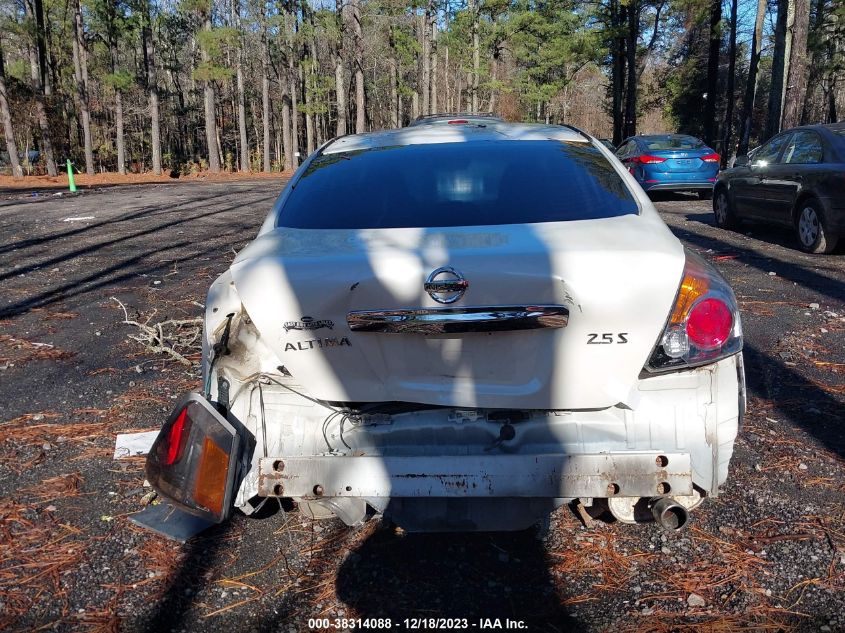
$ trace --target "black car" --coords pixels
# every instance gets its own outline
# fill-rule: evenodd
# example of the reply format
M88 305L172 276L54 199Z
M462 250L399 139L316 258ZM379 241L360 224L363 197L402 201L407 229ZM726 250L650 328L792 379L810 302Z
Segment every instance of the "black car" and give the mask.
M744 220L785 226L795 230L802 250L812 253L830 253L836 248L839 238L845 234L845 121L834 124L801 126L781 133L745 156L738 156L733 168L721 172L714 188L713 207L717 226L728 229L736 228Z

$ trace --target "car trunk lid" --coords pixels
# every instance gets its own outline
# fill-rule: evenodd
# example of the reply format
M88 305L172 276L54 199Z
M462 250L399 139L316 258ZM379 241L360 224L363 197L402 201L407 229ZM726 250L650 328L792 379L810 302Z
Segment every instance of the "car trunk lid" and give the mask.
M467 227L340 230L277 229L260 237L237 257L231 269L234 282L248 314L282 363L313 396L328 401L364 402L403 401L457 407L540 409L599 408L630 401L640 372L668 318L685 262L682 247L657 217L629 215L614 218L553 223ZM501 326L494 331L454 331L354 331L347 322L350 314L423 310L441 316L444 310L490 309L500 314L503 308L552 308L569 315L525 330ZM426 279L440 267L450 267L467 281L463 295L450 304L438 303L425 289Z

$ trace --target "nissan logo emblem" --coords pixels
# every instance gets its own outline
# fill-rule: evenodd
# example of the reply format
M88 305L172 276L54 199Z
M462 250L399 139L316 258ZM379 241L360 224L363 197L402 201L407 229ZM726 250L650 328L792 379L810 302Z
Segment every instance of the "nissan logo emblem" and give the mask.
M460 272L450 266L446 266L438 268L429 274L425 282L424 287L425 291L436 301L443 304L449 304L458 301L464 294L469 284Z

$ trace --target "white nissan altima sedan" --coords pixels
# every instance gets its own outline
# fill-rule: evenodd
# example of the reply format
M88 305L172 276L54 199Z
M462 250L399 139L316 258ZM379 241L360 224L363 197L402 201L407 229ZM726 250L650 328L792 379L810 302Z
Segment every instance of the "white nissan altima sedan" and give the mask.
M211 286L205 309L204 393L186 395L167 420L148 458L147 477L178 508L215 523L225 519L233 507L249 514L266 498L288 498L313 517L337 516L352 526L377 513L410 531L519 530L543 521L553 509L577 499L586 506L605 503L619 521L655 520L670 530L682 527L691 509L723 485L745 404L740 315L732 289L712 267L680 245L629 173L600 142L572 127L464 121L454 125L422 124L410 128L343 137L329 142L307 160L288 183L254 240Z

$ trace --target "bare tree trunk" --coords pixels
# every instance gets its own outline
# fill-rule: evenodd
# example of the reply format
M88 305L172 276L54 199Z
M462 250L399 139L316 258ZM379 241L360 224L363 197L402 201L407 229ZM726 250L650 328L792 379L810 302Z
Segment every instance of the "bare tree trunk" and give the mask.
M437 7L436 0L429 0L429 15L430 25L429 29L430 37L429 51L430 59L429 67L430 69L430 107L431 113L439 112L437 94Z
M389 88L390 110L390 124L392 128L398 128L400 124L399 114L398 93L398 64L396 52L396 45L394 31L392 25L389 32L389 44L390 56L388 61L389 71Z
M719 67L719 59L721 39L720 33L721 13L721 0L711 0L710 15L709 45L707 75L707 93L704 110L704 142L714 148L716 139L716 119L717 91Z
M490 112L495 113L496 107L496 101L498 94L498 90L496 86L498 80L499 60L499 50L497 46L491 61L491 86L490 103L489 108Z
M251 171L249 156L249 147L248 143L246 114L245 95L243 71L239 60L236 72L238 123L240 147L241 152L240 159L240 167L241 171L247 172ZM237 51L240 58L241 51Z
M782 99L784 91L784 78L788 12L789 14L789 0L779 0L775 30L775 42L773 54L771 83L769 95L766 127L762 140L764 141L778 133L781 129Z
M783 127L787 129L800 125L807 89L808 70L806 57L809 28L809 17L810 11L809 0L793 0L795 8L795 16L788 79L785 94L785 101L783 117Z
M316 30L313 19L313 13L309 13L309 20L312 36L310 43L310 61L309 68L306 74L305 89L307 147L308 155L312 154L316 149L317 144L316 139L318 135L315 118L315 114L312 108L313 97L312 92L316 89L315 78L318 67L317 50L316 39L313 37Z
M780 128L784 130L783 121L784 113L788 88L788 81L792 57L792 51L794 40L794 31L796 8L796 0L789 0L787 18L783 73L782 82L783 89L781 93L780 116Z
M114 91L115 118L116 130L116 134L115 138L117 159L117 172L122 175L126 174L125 157L125 145L122 88L120 85L114 84ZM110 68L112 75L116 74L119 63L119 56L118 47L116 39L117 35L117 29L114 23L115 19L113 12L115 10L114 5L108 5L109 15L108 19L107 34L110 62Z
M293 153L293 147L291 131L291 100L289 94L289 85L280 75L279 80L282 87L282 143L284 158L284 170L290 170L294 168Z
M625 139L624 110L625 80L625 39L623 35L624 26L626 22L626 7L620 5L619 0L611 0L610 8L611 12L611 21L613 32L612 59L612 100L613 140L614 144L618 145Z
M285 27L288 69L288 86L290 101L290 110L289 114L290 124L290 156L291 168L296 169L299 165L299 123L298 90L299 76L293 38L297 19L290 5L285 15Z
M296 169L299 165L299 116L298 85L298 77L294 69L290 68L289 86L291 107L290 108L290 118L291 158L292 168Z
M346 119L348 110L347 101L347 87L345 73L345 60L346 56L345 35L346 27L345 10L342 0L336 0L336 18L338 22L338 29L340 33L337 49L334 60L335 64L335 83L337 107L337 113L336 136L340 137L347 134L347 121Z
M478 0L468 0L468 8L470 13L471 19L472 51L473 64L471 88L471 113L478 113L478 96L480 77L480 53L479 30L479 21Z
M151 123L151 148L153 171L156 175L162 174L162 159L159 104L159 99L155 61L155 48L152 33L152 24L149 1L145 0L144 5L144 24L142 30L142 40L148 95L148 104Z
M270 68L269 45L268 41L266 17L266 7L262 3L261 14L261 60L262 82L262 153L263 157L262 166L264 172L271 172L270 144L270 80L269 76Z
M210 76L205 80L204 93L205 133L207 144L209 170L213 173L218 173L221 167L220 162L220 152L218 141L216 119L216 98L214 86ZM210 33L212 27L211 12L210 7L204 18L204 29ZM201 47L201 58L203 62L208 63L211 61L210 56L205 47Z
M818 116L814 96L816 88L821 82L822 103L826 102L825 82L820 80L825 64L824 50L821 45L812 46L812 59L809 66L809 76L807 81L808 93L805 98L801 121L805 123L815 119L820 121L824 118ZM821 34L825 19L825 0L815 0L814 17L810 32L814 34ZM825 107L822 105L822 113Z
M356 133L360 134L366 132L366 111L363 61L364 51L364 46L363 33L361 21L361 13L360 0L350 0L350 4L352 11L352 21L355 45L355 75L356 97Z
M335 79L337 106L336 136L340 137L347 134L347 125L346 118L348 109L346 95L346 82L343 61L341 56L337 55L335 59Z
M738 0L731 0L731 13L730 32L729 55L729 64L727 80L726 109L722 155L721 159L723 167L728 164L728 160L733 151L731 146L732 142L734 102L736 50Z
M639 30L639 20L641 8L638 0L631 0L628 6L628 26L626 48L626 58L627 72L625 114L625 131L624 136L631 136L636 134L637 124L637 88L636 53Z
M240 0L231 0L232 20L236 26L238 34L238 46L236 52L236 79L238 122L240 148L240 171L250 172L249 151L247 129L243 67L243 32L241 27Z
M752 40L751 55L748 77L743 105L742 122L739 143L737 150L737 155L746 155L748 152L757 84L758 67L762 48L763 24L766 11L767 0L758 0L754 31Z
M124 126L123 105L122 94L119 89L115 89L115 93L114 97L115 101L116 144L117 160L117 172L122 175L126 174L125 157L125 145Z
M5 71L2 47L0 44L0 116L3 120L3 128L7 152L8 152L13 176L22 178L23 174L19 159L17 147L15 140L12 120L7 96L7 92L5 80Z
M311 90L310 85L311 72L310 70L305 74L304 89L304 97L306 109L305 115L306 133L306 147L308 156L315 151L315 135L313 115L311 111ZM302 71L301 65L299 70Z
M151 148L153 168L153 172L157 175L162 174L162 161L161 138L160 124L159 97L157 87L155 84L155 78L153 78L153 83L149 90L149 107L151 122Z
M44 156L48 175L57 176L57 168L54 156L52 139L47 112L46 96L49 91L46 85L46 59L44 30L43 7L41 0L34 0L35 12L34 17L28 2L24 2L26 12L30 18L36 18L36 46L34 52L31 48L31 77L36 106L36 117L40 132L41 152Z
M290 107L291 103L290 92L290 82L285 78L279 77L279 82L282 87L282 152L284 155L284 163L286 172L294 168L293 155L293 141L291 131L291 124Z
M459 67L456 73L456 87L455 91L456 99L456 105L455 112L463 112L463 105L462 92L463 88L462 85L463 73Z
M445 93L444 98L444 110L448 112L455 111L452 105L452 98L451 85L449 73L449 48L448 45L444 47L444 57L443 72Z
M431 38L430 29L431 23L429 17L429 12L430 4L429 2L424 16L418 16L417 22L421 36L421 40L420 79L418 83L418 88L421 98L422 115L427 115L431 113L430 102L430 89L431 77L430 70L431 58L430 51L431 47L430 38Z
M83 132L83 137L86 172L89 176L94 174L93 152L89 109L87 91L87 81L83 71L84 42L83 37L84 32L80 2L76 0L74 8L74 21L73 56L77 103L79 108Z

